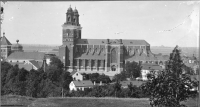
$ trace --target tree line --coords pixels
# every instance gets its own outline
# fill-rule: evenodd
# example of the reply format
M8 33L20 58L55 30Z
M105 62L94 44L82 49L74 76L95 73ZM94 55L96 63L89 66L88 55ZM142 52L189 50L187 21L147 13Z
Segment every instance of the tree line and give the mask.
M68 90L69 88L69 84L72 80L72 78L69 72L65 72L63 69L63 64L58 58L54 57L52 57L51 60L51 62L49 66L47 66L45 71L45 73L43 68L41 68L37 70L31 69L33 70L27 71L27 70L23 68L19 68L17 64L13 66L7 62L2 62L1 71L1 95L13 94L18 95L28 96L35 97L42 97L57 96L61 96L62 89L63 90Z
M199 81L194 81L190 78L191 70L185 66L181 58L181 52L179 48L175 47L171 54L167 64L166 65L165 70L159 72L155 75L153 70L148 76L148 81L139 87L133 86L133 84L129 84L127 88L122 88L120 82L120 81L125 80L128 78L134 80L134 78L141 76L141 64L134 62L128 62L125 66L125 70L119 74L115 75L111 81L107 75L101 75L97 73L91 74L83 74L84 78L89 80L98 82L102 81L106 85L98 86L94 86L93 88L89 89L75 91L69 92L69 84L73 79L69 72L63 70L63 63L59 59L55 57L51 58L51 62L44 72L42 68L37 70L33 70L28 71L23 68L19 69L18 65L13 66L6 62L2 62L1 71L1 95L14 94L35 97L57 97L62 95L62 92L64 92L64 96L69 96L74 97L72 96L81 97L85 96L92 97L136 97L134 98L148 97L151 103L150 103L152 107L154 106L177 107L183 106L181 102L185 101L189 98L198 95L198 91L191 91L194 87L198 87ZM113 84L108 84L111 82L116 82Z
M113 80L112 80L107 76L103 74L96 73L88 74L83 73L84 80L91 80L94 84L94 82L99 83L101 82L105 84L104 86L93 86L95 87L91 89L87 89L84 91L78 90L77 92L73 91L74 92L69 92L69 85L70 83L73 79L69 72L64 70L63 68L63 64L60 59L56 57L52 57L51 60L50 65L46 67L45 72L43 68L36 70L33 69L29 71L23 68L19 68L17 64L15 65L14 66L7 62L2 62L1 71L1 95L13 94L18 95L34 97L55 97L62 96L62 93L64 93L64 96L84 96L103 97L107 96L114 97L136 97L140 95L137 95L133 96L130 92L134 93L133 90L138 91L135 93L141 93L139 88L135 86L130 85L128 89L123 89L119 83L119 81L126 80L126 78L135 77L139 76L139 69L134 71L131 69L131 65L133 69L138 68L139 68L136 62L128 63L127 64L127 68L126 72L122 73L125 76L122 78L118 76L122 74L119 74L115 75ZM108 84L112 82L116 82L113 86Z

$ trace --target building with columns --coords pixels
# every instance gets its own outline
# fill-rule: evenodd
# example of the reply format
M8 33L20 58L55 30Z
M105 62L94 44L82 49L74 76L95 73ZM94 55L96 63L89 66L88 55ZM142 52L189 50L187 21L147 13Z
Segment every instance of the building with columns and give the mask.
M169 57L153 54L150 49L150 44L144 40L133 40L111 39L82 39L82 37L81 32L82 28L79 22L79 14L77 9L75 7L74 11L71 7L69 7L66 14L66 21L62 26L62 44L59 48L59 56L65 67L68 71L72 71L75 70L81 73L103 73L110 76L114 76L115 74L119 73L124 70L124 66L127 61L134 61L142 63L154 63L163 65L168 59Z

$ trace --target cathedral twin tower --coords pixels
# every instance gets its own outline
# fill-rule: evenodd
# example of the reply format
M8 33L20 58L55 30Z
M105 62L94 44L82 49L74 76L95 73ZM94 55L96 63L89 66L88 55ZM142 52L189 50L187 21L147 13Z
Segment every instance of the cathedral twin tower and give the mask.
M81 39L81 29L82 29L79 23L79 14L77 9L75 7L74 11L70 6L67 11L66 16L66 22L61 26L63 27L62 32L63 32L62 37L62 46L60 46L59 51L59 56L63 62L65 66L65 67L73 69L73 54L74 54L73 52L75 44L77 40L77 39Z
M59 48L59 57L64 64L66 70L71 71L76 70L81 73L95 73L93 72L103 73L107 75L114 75L124 70L124 66L127 61L134 61L143 63L146 62L155 62L166 61L166 59L161 58L162 56L155 57L155 54L152 53L150 49L150 44L144 40L126 40L118 39L120 40L114 39L82 39L81 36L81 32L82 28L80 24L79 23L79 14L76 8L74 10L70 7L69 7L66 14L66 21L62 26L62 44Z

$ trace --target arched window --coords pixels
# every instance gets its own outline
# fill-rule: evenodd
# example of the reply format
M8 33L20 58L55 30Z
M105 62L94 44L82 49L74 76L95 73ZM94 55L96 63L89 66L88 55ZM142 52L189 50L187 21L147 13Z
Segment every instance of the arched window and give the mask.
M69 15L68 17L68 21L70 21L71 17Z
M115 49L112 49L111 54L111 63L117 63L117 53Z
M112 71L116 71L116 66L114 65L112 65L111 68Z

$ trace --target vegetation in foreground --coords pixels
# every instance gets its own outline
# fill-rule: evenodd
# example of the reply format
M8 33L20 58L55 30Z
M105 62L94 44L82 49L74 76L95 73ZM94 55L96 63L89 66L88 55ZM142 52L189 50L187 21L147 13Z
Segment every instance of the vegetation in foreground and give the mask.
M92 97L71 97L63 98L59 97L51 98L35 98L20 96L4 96L1 98L2 104L3 105L7 105L8 101L10 106L11 105L19 106L27 107L29 104L29 107L68 107L150 107L149 102L150 101L146 98L140 98L142 99L134 98L111 98L105 97L100 98ZM198 107L197 104L197 98L193 98L195 99L189 99L185 102L182 103L186 104L189 107ZM7 107L9 107L8 106L4 106Z
M177 107L185 103L180 103L184 101L191 97L192 97L193 93L190 93L190 89L191 89L197 85L197 82L191 81L188 75L183 74L183 64L181 59L179 50L176 47L173 52L170 56L169 64L166 65L166 70L161 72L157 75L149 75L149 81L141 87L137 87L129 84L127 89L122 88L118 81L128 78L133 79L140 75L140 68L141 70L140 64L134 63L136 62L131 63L127 63L126 68L126 72L122 72L121 74L115 76L113 81L116 81L115 84L108 84L104 86L95 86L94 88L83 91L80 90L69 93L69 84L72 80L70 73L63 70L63 64L57 57L53 57L49 66L45 69L34 70L28 71L24 69L19 69L17 65L13 66L6 62L2 62L1 79L1 95L5 95L9 94L26 96L38 98L55 97L60 97L62 94L62 90L64 90L64 96L77 97L108 97L139 98L150 97L150 101L152 106L162 105L167 106L173 106ZM112 82L104 75L91 74L87 75L90 80L95 81L103 81L106 83Z
M185 101L192 96L197 94L197 91L191 91L193 88L198 86L198 82L196 81L192 81L190 77L190 75L185 74L183 69L184 65L180 55L180 51L178 48L178 46L176 46L173 51L170 55L170 59L169 60L165 70L160 72L156 75L154 72L148 76L149 80L149 81L142 86L142 88L146 94L150 95L150 103L152 107L155 106L159 106L161 105L167 107L185 107L186 105L180 103L184 101Z

